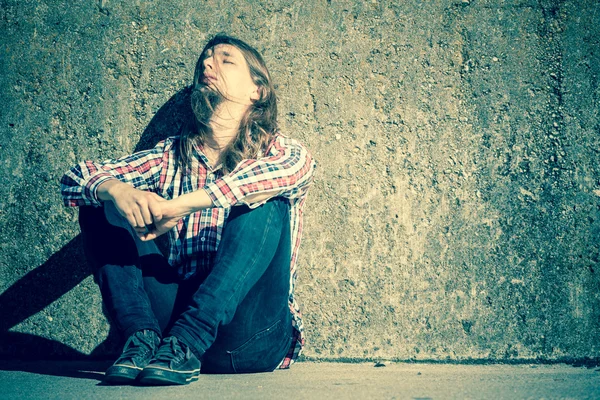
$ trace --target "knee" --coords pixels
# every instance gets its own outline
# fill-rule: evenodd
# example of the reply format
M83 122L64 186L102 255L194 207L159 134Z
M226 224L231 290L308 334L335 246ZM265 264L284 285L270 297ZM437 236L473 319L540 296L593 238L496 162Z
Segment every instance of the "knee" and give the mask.
M138 257L138 253L134 239L129 231L120 226L116 226L110 222L104 207L83 206L79 208L79 223L81 230L84 249L87 259L94 271L107 264L130 265L137 263Z
M278 211L285 214L285 213L289 212L290 206L288 199L281 197L275 197L266 202L265 205L276 208Z
M108 224L104 213L104 209L102 207L84 206L80 206L78 212L79 210L79 218L78 218L81 231L86 232L92 230L99 229L97 228Z
M103 203L104 214L106 219L111 225L123 228L127 230L131 230L131 226L125 217L121 215L112 201L108 201Z
M289 219L289 202L287 199L280 197L276 197L269 200L264 204L255 209L260 211L265 214L269 214L273 217L283 219Z
M250 216L253 218L257 218L265 220L270 219L280 219L283 221L289 219L289 211L290 207L289 202L287 199L280 197L276 197L269 200L264 204L255 208L251 208L250 206L236 206L231 209L228 219L233 219L239 216L246 215Z

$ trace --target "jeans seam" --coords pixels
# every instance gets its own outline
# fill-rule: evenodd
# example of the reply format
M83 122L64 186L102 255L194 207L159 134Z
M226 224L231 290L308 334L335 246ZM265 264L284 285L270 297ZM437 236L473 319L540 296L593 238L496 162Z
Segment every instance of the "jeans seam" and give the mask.
M282 321L279 317L276 321L265 328L260 330L254 334L247 340L242 344L231 351L227 351L227 353L232 354L236 354L240 352L246 345L255 340L261 338L272 331L275 327L282 324Z
M139 292L141 286L143 291L143 286L140 285L140 281L143 280L143 276L138 279L138 278L134 279L133 290L136 295L140 300L140 304L143 308L145 315L153 315L152 309L149 303L149 299L143 295ZM142 324L138 324L138 321L134 321L133 325L124 329L121 327L121 331L125 333L128 337L135 332L142 329L151 329L155 331L157 330L157 325L155 321L148 320ZM131 267L137 270L132 271L135 274L139 273L137 272L138 266L123 266L123 268L127 267ZM127 335L126 331L131 331L133 328L133 332ZM145 320L148 318L144 318Z
M278 318L277 320L266 328L258 332L245 342L232 351L227 351L228 355L229 354L232 367L235 373L240 373L236 365L235 360L236 356L241 355L240 351L245 350L246 346L256 340L258 340L271 333L275 329L285 329L284 323L282 319ZM279 359L276 365L278 365L280 361ZM286 343L290 340L286 339Z
M251 268L246 268L245 273L241 279L238 282L234 290L232 290L232 294L227 300L226 304L228 307L234 297L234 293L236 293L241 285L248 275ZM267 230L263 236L260 246L260 249L264 248L264 244L266 243L267 231L268 233L272 226L271 222L273 218L273 212L269 213L269 218L266 224ZM253 267L256 265L257 258L253 256L253 258L249 264Z

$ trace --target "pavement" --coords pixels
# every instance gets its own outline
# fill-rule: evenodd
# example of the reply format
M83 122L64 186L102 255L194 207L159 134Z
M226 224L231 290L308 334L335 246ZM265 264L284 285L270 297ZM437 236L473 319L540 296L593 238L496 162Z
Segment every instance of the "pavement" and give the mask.
M111 363L95 361L0 361L0 399L221 399L415 399L600 399L600 367L574 367L566 364L478 365L437 364L429 363L387 363L383 364L363 363L300 362L295 364L288 370L279 370L272 373L229 375L201 375L199 380L187 386L169 387L109 386L102 383L103 372Z

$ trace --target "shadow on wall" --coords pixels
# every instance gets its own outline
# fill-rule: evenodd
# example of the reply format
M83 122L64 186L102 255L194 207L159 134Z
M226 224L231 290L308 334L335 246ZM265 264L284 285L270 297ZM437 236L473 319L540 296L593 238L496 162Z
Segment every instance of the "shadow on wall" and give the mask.
M88 355L57 341L26 333L10 332L11 329L31 316L39 312L76 286L93 273L85 259L81 235L77 235L66 245L48 259L45 263L26 274L0 295L0 308L2 315L0 322L0 358L50 358L55 357L76 359L97 358L121 350L113 348L119 342L117 331L111 327L108 337ZM173 96L159 109L146 128L135 148L136 152L154 147L156 143L170 136L177 136L185 121L193 116L190 104L191 88L187 87L181 90Z

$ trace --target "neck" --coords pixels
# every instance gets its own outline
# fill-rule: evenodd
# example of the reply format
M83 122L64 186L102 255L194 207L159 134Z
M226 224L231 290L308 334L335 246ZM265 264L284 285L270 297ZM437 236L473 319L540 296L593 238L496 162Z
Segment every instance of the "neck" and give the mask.
M228 102L225 102L219 105L211 117L209 124L212 130L212 135L208 138L206 145L210 146L213 150L220 151L222 150L234 140L237 135L242 117L247 109L246 105Z

